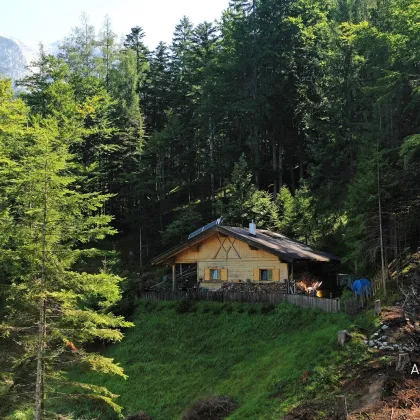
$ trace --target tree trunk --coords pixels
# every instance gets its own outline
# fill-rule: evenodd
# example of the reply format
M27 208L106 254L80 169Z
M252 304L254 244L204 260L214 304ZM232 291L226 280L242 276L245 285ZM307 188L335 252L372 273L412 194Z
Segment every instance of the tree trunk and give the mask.
M48 193L47 162L45 162L45 166L43 208L42 241L41 283L40 291L41 295L39 306L39 327L38 338L37 361L36 379L35 402L35 420L42 420L44 417L44 394L45 372L45 366L44 357L46 334L46 303L44 295L46 284L46 270L47 248L47 225L48 203Z
M212 215L214 218L215 212L215 188L214 183L215 185L214 178L214 140L213 136L212 121L210 116L209 119L209 138L210 166L210 175L211 197L211 207Z
M143 265L142 250L143 247L142 244L142 230L140 226L139 233L139 252L140 256L139 260L140 264L140 269Z
M378 200L378 211L379 225L380 243L381 263L381 267L382 281L384 293L386 296L386 278L385 265L384 246L383 235L382 212L382 204L381 200L380 181L380 176L379 153L379 141L378 139L377 148L377 178Z
M44 383L45 379L44 366L44 354L46 330L45 325L45 317L46 313L45 300L41 298L39 309L39 324L38 343L37 360L36 383L35 408L35 420L42 420L44 417Z
M304 170L303 166L304 166L303 152L302 147L299 147L299 181L302 181L304 178Z
M278 180L279 180L278 184L279 192L283 185L283 153L281 141L280 142L278 149Z
M295 192L296 188L295 177L293 163L291 163L290 166L290 170L291 184L291 188L292 192Z
M273 199L276 200L278 191L277 188L277 155L276 150L277 152L277 147L274 133L271 134L272 152L272 158L273 178Z

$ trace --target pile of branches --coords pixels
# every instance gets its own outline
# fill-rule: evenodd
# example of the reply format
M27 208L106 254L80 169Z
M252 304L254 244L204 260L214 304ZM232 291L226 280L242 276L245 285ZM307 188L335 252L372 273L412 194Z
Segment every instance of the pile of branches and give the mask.
M271 283L254 283L242 282L240 283L226 283L222 284L220 291L227 292L232 292L255 293L287 293L287 288L286 283L275 282Z

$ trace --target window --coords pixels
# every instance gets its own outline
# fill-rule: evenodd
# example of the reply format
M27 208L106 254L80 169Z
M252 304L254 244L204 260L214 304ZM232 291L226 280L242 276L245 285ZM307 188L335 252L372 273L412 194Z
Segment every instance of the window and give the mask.
M271 269L260 269L260 281L272 281L272 276L273 270Z
M228 269L224 268L206 268L204 271L204 281L227 281L228 279Z

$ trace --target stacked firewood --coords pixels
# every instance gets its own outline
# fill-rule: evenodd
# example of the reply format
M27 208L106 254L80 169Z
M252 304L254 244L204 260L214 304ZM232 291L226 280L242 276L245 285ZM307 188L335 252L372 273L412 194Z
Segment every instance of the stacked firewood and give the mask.
M271 283L254 283L246 282L234 283L228 282L230 283L224 283L221 287L220 291L232 292L255 293L287 293L287 288L286 283L275 282Z

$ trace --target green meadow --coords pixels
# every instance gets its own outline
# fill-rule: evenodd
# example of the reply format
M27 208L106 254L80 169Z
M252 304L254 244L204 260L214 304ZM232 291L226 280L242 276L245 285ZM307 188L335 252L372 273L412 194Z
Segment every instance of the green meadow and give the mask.
M229 418L233 420L254 419L279 419L295 407L307 400L324 402L332 398L340 378L340 365L352 363L358 364L360 357L357 341L343 350L337 344L336 334L338 330L351 327L351 321L345 314L334 314L318 311L303 310L288 304L279 305L275 307L260 305L205 303L194 304L169 302L140 304L134 320L135 327L127 331L124 341L106 349L105 354L121 364L128 376L127 380L83 372L72 372L72 379L105 386L112 392L120 395L118 403L123 406L125 415L145 412L157 420L180 419L187 408L199 400L218 395L230 396L239 406ZM72 414L77 418L112 420L118 417L102 404L88 400Z

